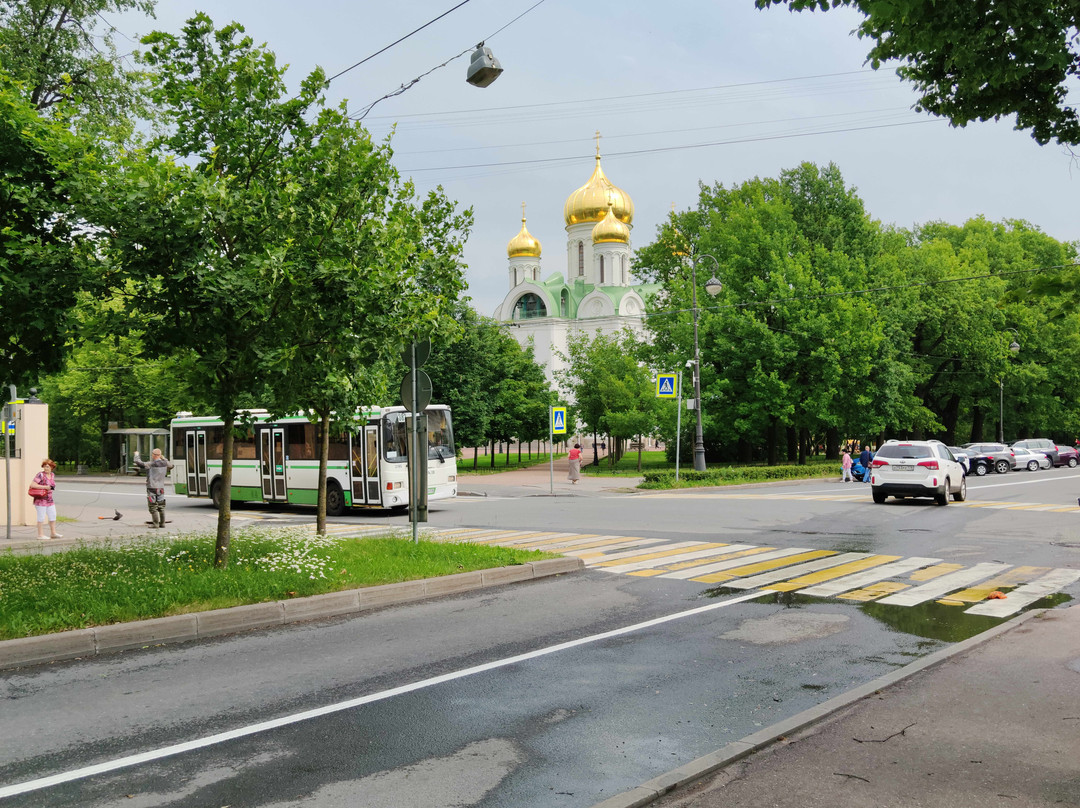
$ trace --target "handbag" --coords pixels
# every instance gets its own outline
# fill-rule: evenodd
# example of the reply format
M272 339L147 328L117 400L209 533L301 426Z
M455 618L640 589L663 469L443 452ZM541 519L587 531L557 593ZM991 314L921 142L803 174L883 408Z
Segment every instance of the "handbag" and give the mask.
M28 495L33 498L42 498L48 496L50 489L39 486L40 485L31 484L28 489Z

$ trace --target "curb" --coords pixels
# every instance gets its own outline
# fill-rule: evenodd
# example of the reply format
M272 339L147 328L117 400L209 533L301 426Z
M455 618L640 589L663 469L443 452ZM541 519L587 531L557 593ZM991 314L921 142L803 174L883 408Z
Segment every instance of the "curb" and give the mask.
M439 577L329 593L305 598L252 604L229 608L22 638L0 642L0 670L96 656L107 653L211 637L309 620L355 614L377 608L579 571L585 568L582 559L564 557Z
M704 777L772 744L782 737L789 736L885 688L889 687L922 671L940 664L1004 633L1042 615L1048 610L1042 609L1028 612L979 634L915 661L897 670L877 678L820 704L729 744L722 748L596 804L591 808L641 808L674 791L696 782Z

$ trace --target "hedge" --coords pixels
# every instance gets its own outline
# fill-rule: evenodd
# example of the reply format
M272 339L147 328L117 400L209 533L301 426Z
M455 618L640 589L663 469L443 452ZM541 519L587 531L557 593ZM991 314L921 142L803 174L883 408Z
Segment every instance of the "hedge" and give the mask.
M655 471L646 471L643 475L643 480L639 487L646 489L662 489L678 487L718 486L741 483L814 478L839 474L839 468L835 472L827 466L817 465L779 465L775 466L748 466L712 468L702 472L691 470L680 470L678 483L673 470Z

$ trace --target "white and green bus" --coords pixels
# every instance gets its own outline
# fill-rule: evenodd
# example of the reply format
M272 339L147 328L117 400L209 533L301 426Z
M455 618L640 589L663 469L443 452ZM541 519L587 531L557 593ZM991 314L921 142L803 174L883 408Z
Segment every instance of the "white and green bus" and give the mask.
M354 428L330 434L327 476L327 514L337 516L350 507L404 508L409 502L408 455L411 415L403 406L367 408L356 413ZM271 419L266 410L248 410L238 420L233 446L233 472L230 496L232 501L316 505L321 427L302 415ZM218 506L222 498L221 480L224 428L220 418L196 416L179 412L170 425L175 494L209 498ZM457 469L450 408L444 405L427 406L428 501L444 499L457 496Z

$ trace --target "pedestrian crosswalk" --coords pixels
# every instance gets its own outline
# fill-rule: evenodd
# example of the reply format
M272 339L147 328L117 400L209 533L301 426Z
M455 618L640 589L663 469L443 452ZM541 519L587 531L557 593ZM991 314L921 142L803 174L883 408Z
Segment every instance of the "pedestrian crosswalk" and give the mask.
M992 562L964 565L930 557L906 557L895 555L698 540L673 541L656 538L601 534L468 528L422 528L425 539L446 542L467 542L548 551L582 559L586 567L612 574L689 581L747 591L788 592L815 597L913 607L931 601L961 607L969 614L1005 617L1080 580L1080 569L1021 566ZM377 536L401 531L379 524L328 523L327 534L343 537ZM990 599L991 594L1004 592L1006 597Z
M493 530L489 529L437 529L425 527L425 537L438 541L475 543L543 550L581 558L587 567L607 573L725 585L733 589L787 592L803 595L900 606L914 606L931 601L964 607L967 613L1003 618L1080 580L1080 570L1014 565L990 561L969 566L945 562L940 558L769 546L715 541L671 541L655 538L579 533ZM1005 598L988 599L991 594L1005 592Z

